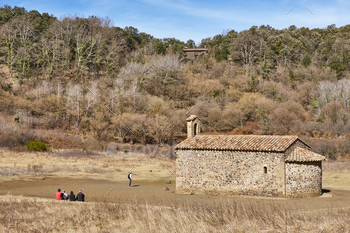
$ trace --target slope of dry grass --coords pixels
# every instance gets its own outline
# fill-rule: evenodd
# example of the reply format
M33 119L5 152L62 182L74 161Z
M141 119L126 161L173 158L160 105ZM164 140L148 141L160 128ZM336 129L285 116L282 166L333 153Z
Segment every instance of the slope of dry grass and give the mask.
M297 210L290 206L284 206L271 202L264 202L260 204L250 203L227 202L220 205L208 206L197 204L181 204L173 203L171 207L151 206L141 200L135 200L133 204L124 204L117 201L113 203L100 202L96 203L74 203L63 201L50 201L16 197L4 196L0 204L0 231L5 232L69 232L112 232L220 232L326 232L346 232L350 227L350 208L331 208L320 210Z

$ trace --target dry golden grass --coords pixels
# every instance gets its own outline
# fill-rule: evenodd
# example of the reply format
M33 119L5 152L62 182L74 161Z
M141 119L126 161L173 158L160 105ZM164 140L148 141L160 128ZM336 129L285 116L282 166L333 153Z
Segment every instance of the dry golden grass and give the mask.
M0 182L18 180L29 180L34 178L41 179L48 177L53 178L57 177L61 178L70 177L89 179L106 180L117 182L124 182L126 177L126 173L131 169L137 170L138 180L154 183L161 182L168 180L175 181L172 172L175 173L175 159L158 157L152 158L139 154L137 157L133 156L126 158L120 154L113 157L108 157L100 152L86 152L70 150L63 150L53 153L37 153L19 152L4 150L0 150ZM323 162L323 186L329 188L344 190L350 190L350 162Z
M350 190L350 161L342 162L336 161L338 162L323 162L323 187L327 187L329 189L346 190Z
M34 178L55 177L66 178L77 177L87 179L101 179L113 181L125 181L126 174L129 170L137 168L137 173L142 174L138 179L152 182L161 181L165 179L175 179L169 171L175 172L175 160L168 158L157 157L151 158L148 156L139 155L126 158L121 155L117 155L113 157L108 157L101 153L97 152L84 155L80 152L69 151L67 157L62 149L61 154L49 153L34 153L0 150L0 181L26 180Z
M345 190L350 190L350 173L342 172L333 172L329 171L327 172L323 172L323 179L322 181L323 187L327 187L328 189Z
M323 171L326 172L350 172L350 161L334 161L332 162L326 161L322 163Z
M0 231L5 232L69 232L113 232L221 232L329 232L347 232L350 227L350 208L331 208L320 210L298 210L290 206L282 205L269 201L258 204L254 202L250 203L228 202L213 206L188 203L184 204L172 203L171 207L151 206L141 200L134 200L134 204L124 204L117 201L113 203L102 202L96 203L82 203L63 201L42 200L33 198L26 198L7 196L3 196L0 205Z
M259 200L237 201L229 199L213 204L201 204L201 202L171 201L165 206L157 206L151 205L144 199L136 199L132 196L123 203L118 199L108 200L100 199L98 203L90 202L82 203L62 201L57 201L52 199L25 197L7 195L0 197L0 232L67 232L72 228L71 232L318 232L349 232L350 226L350 208L332 203L331 208L316 209L318 208L301 209L290 202L278 202L272 199L268 200L264 199ZM29 153L0 150L0 182L14 180L22 180L46 177L76 177L90 179L100 179L125 182L127 171L134 167L136 173L142 174L139 179L155 184L174 177L168 170L175 172L175 161L168 158L131 157L127 158L120 156L109 158L100 153L94 153L86 154L60 151L64 154L34 153ZM329 188L350 190L349 178L350 176L349 163L324 163L323 186Z
M35 178L41 179L47 177L53 178L58 177L62 178L69 177L76 177L88 179L108 180L118 182L125 181L126 173L131 169L137 170L139 180L151 182L163 181L168 179L174 181L174 177L171 172L175 173L175 159L158 157L152 158L139 154L137 157L133 156L126 158L120 154L113 157L108 157L100 152L86 152L70 150L63 150L53 153L37 153L19 152L4 150L0 150L0 182L16 180L27 180ZM343 190L350 190L350 162L323 162L323 187L332 188Z

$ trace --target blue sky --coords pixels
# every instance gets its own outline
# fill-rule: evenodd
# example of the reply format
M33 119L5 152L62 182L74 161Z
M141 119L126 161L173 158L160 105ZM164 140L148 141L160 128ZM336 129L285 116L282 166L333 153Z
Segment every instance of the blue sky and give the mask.
M24 7L29 11L34 9L42 13L46 12L52 14L58 18L65 15L77 15L83 17L87 17L91 15L103 17L107 16L112 19L115 25L120 27L131 26L138 28L140 32L145 32L152 35L157 38L175 37L186 42L189 39L193 39L197 44L204 38L211 37L224 31L233 29L239 31L248 29L252 26L269 25L277 29L288 28L291 24L298 27L321 28L325 28L331 24L336 24L337 27L350 24L350 0L340 0L330 1L320 0L306 1L302 0L292 1L286 0L278 1L274 0L264 1L233 1L223 0L219 1L197 0L180 0L176 1L164 0L134 0L130 1L112 0L66 0L56 1L34 0L17 0L5 1L1 0L1 5L19 6Z

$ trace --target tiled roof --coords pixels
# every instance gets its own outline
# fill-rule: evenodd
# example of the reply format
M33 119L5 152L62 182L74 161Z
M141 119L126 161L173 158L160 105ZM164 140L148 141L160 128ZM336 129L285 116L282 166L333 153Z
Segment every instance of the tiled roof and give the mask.
M185 120L187 121L192 121L198 117L196 115L192 115Z
M182 149L205 150L223 150L246 151L260 151L279 152L283 152L292 144L297 140L301 140L296 136L279 136L257 135L198 135L194 137L186 139L176 146L176 149Z
M183 51L188 51L186 52L191 51L208 51L208 49L206 48L184 48Z
M323 156L308 150L303 148L297 147L296 147L286 159L285 161L290 162L297 162L316 161L320 161L325 160L325 157Z

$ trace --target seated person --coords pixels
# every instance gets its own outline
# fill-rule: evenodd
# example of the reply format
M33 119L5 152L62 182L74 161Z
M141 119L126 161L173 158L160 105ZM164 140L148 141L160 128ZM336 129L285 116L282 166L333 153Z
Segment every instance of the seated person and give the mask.
M82 193L82 190L79 190L79 194L78 192L76 199L78 201L84 202L85 195Z
M68 194L64 192L66 191L64 189L62 192L62 200L68 200Z
M56 192L56 200L62 200L62 194L61 189L58 189L58 192Z
M76 201L75 195L73 191L70 192L69 201Z

